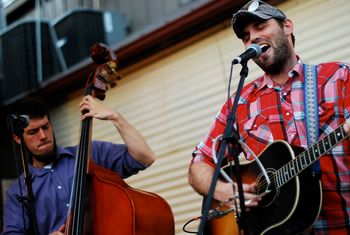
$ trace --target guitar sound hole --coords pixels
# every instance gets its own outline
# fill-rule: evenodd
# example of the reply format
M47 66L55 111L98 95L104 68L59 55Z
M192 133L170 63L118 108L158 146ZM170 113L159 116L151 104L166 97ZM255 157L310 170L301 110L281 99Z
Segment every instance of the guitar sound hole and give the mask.
M262 200L259 204L260 207L266 207L270 205L276 197L278 192L277 190L276 192L275 181L275 170L273 169L266 169L266 171L270 181L269 185L268 181L262 172L258 177L256 183L257 181L257 194L262 196Z

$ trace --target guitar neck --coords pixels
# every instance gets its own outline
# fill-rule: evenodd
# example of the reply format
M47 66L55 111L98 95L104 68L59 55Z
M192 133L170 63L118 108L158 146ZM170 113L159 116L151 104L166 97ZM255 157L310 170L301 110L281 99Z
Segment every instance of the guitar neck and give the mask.
M319 158L325 154L346 138L347 136L344 130L343 125L342 125L321 140L315 143L308 149L303 152L297 156L291 161L286 164L282 167L276 172L276 187L279 188L281 187L290 180L299 174L313 163Z

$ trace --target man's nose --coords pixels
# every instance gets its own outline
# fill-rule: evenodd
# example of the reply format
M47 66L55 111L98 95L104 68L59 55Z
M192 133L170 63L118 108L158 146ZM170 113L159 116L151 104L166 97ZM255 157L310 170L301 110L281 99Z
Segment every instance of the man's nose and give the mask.
M42 139L46 138L46 134L44 130L40 128L38 132L40 140L41 139Z
M252 32L250 36L250 44L258 44L260 40L260 34L257 32Z
M260 32L254 28L250 28L247 32L248 35L249 33L249 40L245 42L246 47L248 44L248 46L252 44L258 44L261 39Z

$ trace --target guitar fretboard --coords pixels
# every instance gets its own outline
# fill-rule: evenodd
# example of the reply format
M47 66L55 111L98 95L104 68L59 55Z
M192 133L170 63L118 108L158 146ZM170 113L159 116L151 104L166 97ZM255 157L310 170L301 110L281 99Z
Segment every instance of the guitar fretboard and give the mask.
M280 188L281 187L290 180L296 176L308 167L320 157L327 153L330 150L347 137L344 130L342 125L321 140L315 143L308 149L303 152L297 156L291 161L286 164L275 172L276 188Z

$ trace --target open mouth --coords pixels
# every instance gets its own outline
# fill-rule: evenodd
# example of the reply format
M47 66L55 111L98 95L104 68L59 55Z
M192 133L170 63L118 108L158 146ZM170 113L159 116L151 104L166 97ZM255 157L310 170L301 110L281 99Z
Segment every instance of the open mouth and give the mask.
M262 44L260 45L262 52L263 53L264 53L271 47L267 44Z

